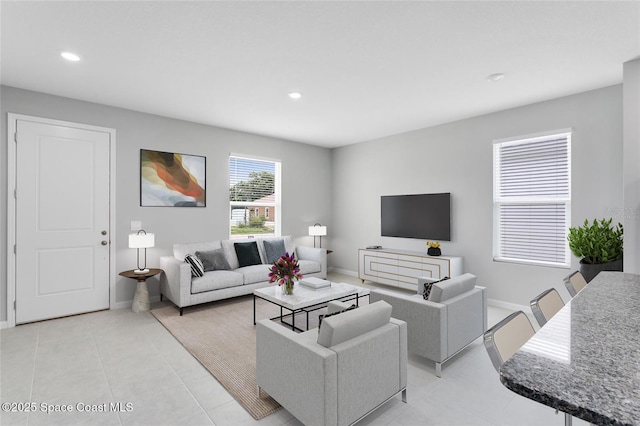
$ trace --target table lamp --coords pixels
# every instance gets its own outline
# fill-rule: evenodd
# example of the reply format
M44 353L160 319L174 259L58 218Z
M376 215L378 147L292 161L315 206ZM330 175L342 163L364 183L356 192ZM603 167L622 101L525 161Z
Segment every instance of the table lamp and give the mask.
M313 236L314 238L314 249L316 246L316 237L320 238L319 242L319 246L321 249L321 237L327 235L327 226L323 226L319 223L314 224L316 225L310 226L309 227L309 236Z
M154 247L154 233L148 233L144 230L140 230L135 234L129 234L129 248L137 248L137 269L133 271L137 274L144 274L149 272L149 270L146 266L146 249L149 248ZM144 250L144 263L142 267L140 265L140 259L139 252L142 247Z

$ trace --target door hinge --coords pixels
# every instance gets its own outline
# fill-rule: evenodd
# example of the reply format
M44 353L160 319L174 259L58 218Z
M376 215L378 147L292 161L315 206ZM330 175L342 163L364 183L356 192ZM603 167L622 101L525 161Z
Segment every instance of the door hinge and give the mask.
M18 135L16 131L14 134L14 142L17 143L18 141Z
M18 245L14 244L13 251L14 251L14 255L17 254L16 247Z
M16 306L17 306L16 300L14 300L14 305L13 303L14 307L13 305L14 311L16 310Z

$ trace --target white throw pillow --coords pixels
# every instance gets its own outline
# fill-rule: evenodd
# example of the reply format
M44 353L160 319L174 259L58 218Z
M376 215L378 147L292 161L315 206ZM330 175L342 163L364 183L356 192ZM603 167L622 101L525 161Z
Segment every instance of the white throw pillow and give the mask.
M192 277L202 277L204 274L204 267L200 259L195 255L191 254L187 254L183 260L190 265L191 269L191 273Z

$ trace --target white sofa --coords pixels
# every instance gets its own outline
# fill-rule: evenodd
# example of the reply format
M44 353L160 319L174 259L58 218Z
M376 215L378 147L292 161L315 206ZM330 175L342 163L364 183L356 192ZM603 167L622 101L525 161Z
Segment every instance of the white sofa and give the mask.
M174 244L173 248L174 256L161 256L160 264L165 273L161 275L160 284L161 298L165 297L175 304L180 310L181 316L185 307L227 298L250 294L256 289L276 284L268 284L268 273L272 263L267 263L267 255L263 241L268 240L272 242L283 240L286 251L295 254L299 262L301 273L306 277L326 278L327 272L326 249L316 248L296 245L290 236L234 240L220 240L205 242ZM202 277L192 276L191 265L184 260L187 255L193 255L197 252L210 252L221 248L230 269L213 270L205 272ZM241 267L234 245L236 243L249 243L256 242L261 264Z
M487 330L487 299L485 287L476 286L476 275L467 273L433 284L428 300L423 299L423 287L428 278L419 278L418 294L403 293L381 289L370 290L370 303L383 300L393 306L393 317L407 322L408 334L408 350L436 362L436 376L441 377L442 364L447 361L480 336Z
M384 302L377 302L325 318L320 328L301 333L297 333L270 320L260 320L256 326L256 379L260 396L263 390L279 403L302 423L311 426L351 425L397 394L402 392L402 400L406 403L407 367L407 324L391 317L391 306Z

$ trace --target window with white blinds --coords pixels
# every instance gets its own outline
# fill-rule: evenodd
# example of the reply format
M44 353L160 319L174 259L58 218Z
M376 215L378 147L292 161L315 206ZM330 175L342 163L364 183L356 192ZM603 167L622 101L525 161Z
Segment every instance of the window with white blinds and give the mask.
M263 236L280 235L280 223L279 219L280 205L280 162L235 155L230 155L229 160L229 194L230 238L244 238L258 235Z
M561 131L540 136L530 137L514 140L494 142L494 260L562 267L570 267L570 254L567 241L568 229L570 225L571 182L570 157L571 131Z

